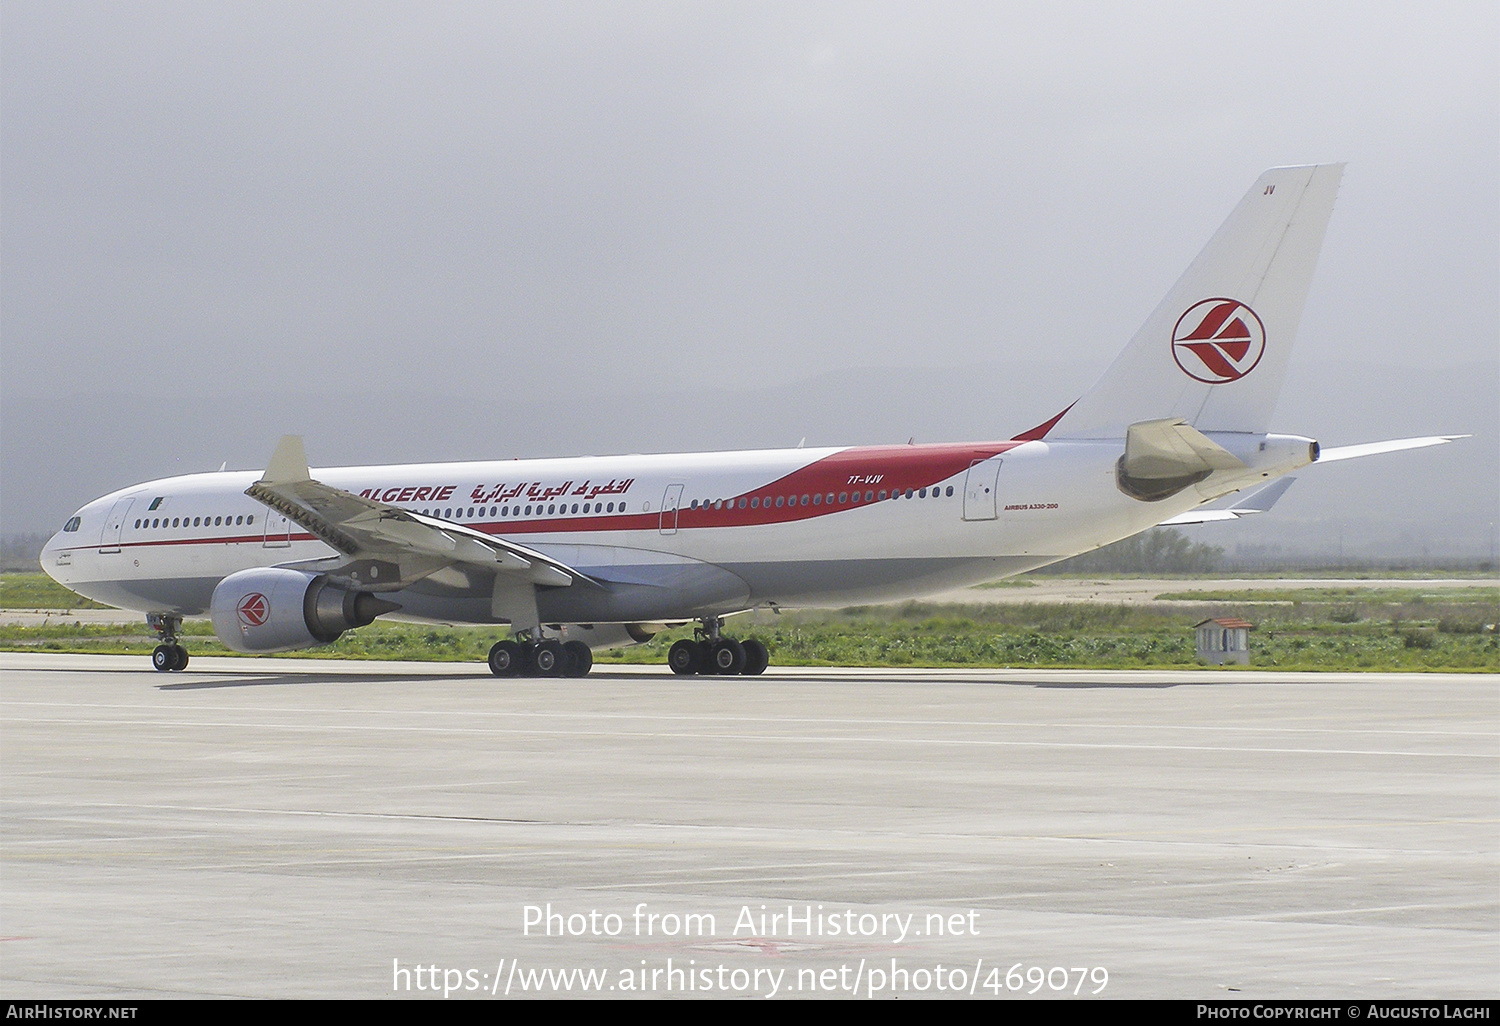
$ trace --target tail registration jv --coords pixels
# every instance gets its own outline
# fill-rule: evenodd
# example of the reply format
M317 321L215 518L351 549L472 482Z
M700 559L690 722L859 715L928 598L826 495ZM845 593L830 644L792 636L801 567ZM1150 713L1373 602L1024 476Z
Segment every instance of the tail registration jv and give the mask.
M894 601L1019 574L1159 525L1229 518L1265 510L1286 485L1275 480L1315 462L1443 443L1461 435L1405 439L1321 451L1315 439L1268 431L1343 165L1274 168L1262 175L1094 387L1052 420L1004 440L928 445L824 448L309 469L300 437L284 436L263 472L223 472L167 478L122 489L87 504L45 546L45 572L81 595L144 614L161 639L152 657L158 671L181 670L189 659L178 635L184 617L208 616L220 641L240 653L270 653L323 645L380 617L495 626L500 637L489 654L496 675L585 675L596 647L641 642L668 624L697 623L696 638L672 646L667 662L677 674L760 674L770 659L765 644L724 634L724 618L751 609ZM1239 490L1251 492L1230 509L1199 508Z

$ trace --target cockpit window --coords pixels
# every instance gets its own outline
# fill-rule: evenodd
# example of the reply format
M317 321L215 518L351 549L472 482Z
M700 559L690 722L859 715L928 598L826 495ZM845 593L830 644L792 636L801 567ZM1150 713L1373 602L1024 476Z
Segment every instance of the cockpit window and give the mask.
M81 523L81 517L76 515L68 520L64 526L63 531L70 533L78 531Z

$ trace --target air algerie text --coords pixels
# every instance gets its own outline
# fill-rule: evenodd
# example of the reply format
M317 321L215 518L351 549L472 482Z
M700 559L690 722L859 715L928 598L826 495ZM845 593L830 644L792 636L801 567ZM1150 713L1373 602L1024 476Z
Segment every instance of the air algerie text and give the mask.
M417 486L378 488L367 488L358 493L360 497L388 503L429 502L441 502L449 500L457 488L453 484L443 486Z
M587 480L579 484L572 480L548 487L545 482L522 482L512 485L503 483L494 485L482 484L474 486L466 500L462 497L457 501L481 504L512 501L524 495L526 502L549 501L565 495L590 500L603 496L624 495L634 483L634 477L621 480L612 478L606 482ZM453 485L437 486L398 486L365 488L358 493L360 497L382 502L399 504L431 502L440 503L452 500L459 486Z

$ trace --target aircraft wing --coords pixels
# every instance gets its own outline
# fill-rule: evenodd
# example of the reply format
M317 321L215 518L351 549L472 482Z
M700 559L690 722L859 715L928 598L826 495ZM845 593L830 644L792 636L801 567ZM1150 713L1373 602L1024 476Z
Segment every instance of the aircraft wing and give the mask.
M1269 510L1290 487L1295 481L1296 477L1287 476L1278 479L1242 497L1232 507L1223 509L1202 509L1189 511L1161 522L1158 526L1177 526L1231 520Z
M246 489L246 494L280 513L343 555L294 565L346 577L368 590L396 590L455 564L497 572L497 587L503 583L568 586L577 581L597 584L586 575L537 551L454 523L417 514L311 480L301 437L284 435L260 479Z

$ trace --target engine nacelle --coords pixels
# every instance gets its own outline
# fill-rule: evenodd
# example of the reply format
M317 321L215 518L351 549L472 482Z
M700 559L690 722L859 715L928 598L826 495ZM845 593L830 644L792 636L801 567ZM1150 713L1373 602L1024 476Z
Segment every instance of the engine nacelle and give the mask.
M334 642L344 631L368 625L380 614L401 608L368 592L352 591L333 584L326 576L279 568L257 568L238 572L223 579L213 592L210 613L216 635L228 647L241 653L268 653L306 648Z

